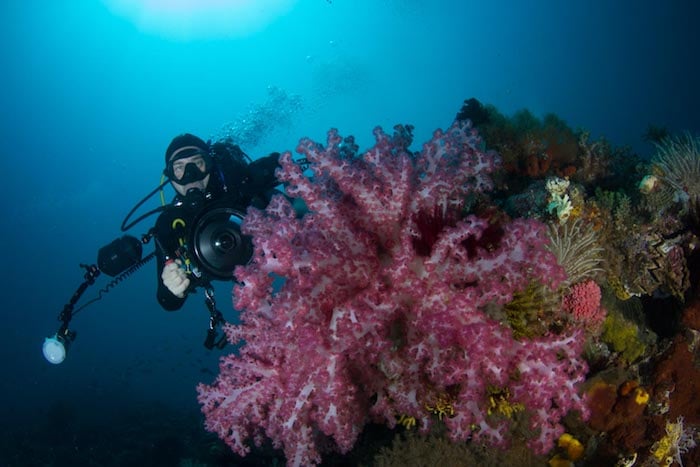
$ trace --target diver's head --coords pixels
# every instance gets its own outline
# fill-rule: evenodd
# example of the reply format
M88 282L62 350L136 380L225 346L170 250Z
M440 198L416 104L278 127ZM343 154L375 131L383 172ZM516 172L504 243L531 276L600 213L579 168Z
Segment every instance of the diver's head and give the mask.
M165 156L166 166L164 173L170 180L174 188L181 196L185 196L191 189L205 190L209 182L212 162L211 157L209 153L210 149L208 144L194 135L186 133L175 137L167 148Z

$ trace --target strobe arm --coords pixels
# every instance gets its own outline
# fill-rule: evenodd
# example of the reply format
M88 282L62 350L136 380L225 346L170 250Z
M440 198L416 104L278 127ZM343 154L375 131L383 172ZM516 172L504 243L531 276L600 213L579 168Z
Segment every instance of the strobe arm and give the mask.
M85 269L84 280L76 290L69 301L60 313L57 319L62 322L56 333L53 337L46 338L42 348L44 356L49 363L58 364L63 362L71 343L76 339L76 332L69 330L70 321L72 319L75 306L89 286L95 284L95 280L100 274L100 269L95 265L91 265L81 264L80 266Z

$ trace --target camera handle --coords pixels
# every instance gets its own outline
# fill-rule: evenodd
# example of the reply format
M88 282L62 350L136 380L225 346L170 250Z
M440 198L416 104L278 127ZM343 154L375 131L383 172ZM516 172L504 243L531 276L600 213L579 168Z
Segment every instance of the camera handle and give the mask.
M210 283L209 283L204 286L205 303L210 313L209 326L204 344L205 347L210 350L214 348L223 349L227 343L226 335L223 332L219 337L218 334L217 327L221 324L225 324L226 322L221 312L216 307L216 303L214 295L214 290Z
M74 309L75 305L89 286L94 284L95 278L100 275L100 271L96 265L92 265L80 264L86 271L84 276L85 280L77 289L72 296L69 302L65 304L58 318L61 324L58 330L54 336L46 338L42 346L42 352L45 358L49 363L56 364L62 363L65 359L69 348L76 337L76 332L69 330L70 321L75 313Z
M65 304L63 309L60 313L58 318L62 323L56 335L65 337L71 340L71 341L75 339L75 332L67 330L74 313L74 307L89 286L93 285L95 283L95 279L100 275L100 271L96 265L79 264L81 265L79 266L85 269L84 281L77 289L72 296L69 302Z

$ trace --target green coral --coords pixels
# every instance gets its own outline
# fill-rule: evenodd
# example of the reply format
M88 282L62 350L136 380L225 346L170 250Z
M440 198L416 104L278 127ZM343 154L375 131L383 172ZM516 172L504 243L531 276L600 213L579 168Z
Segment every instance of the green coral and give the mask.
M607 344L627 362L630 363L636 360L646 352L646 346L640 337L639 330L635 323L626 319L618 312L610 312L604 321L601 339Z

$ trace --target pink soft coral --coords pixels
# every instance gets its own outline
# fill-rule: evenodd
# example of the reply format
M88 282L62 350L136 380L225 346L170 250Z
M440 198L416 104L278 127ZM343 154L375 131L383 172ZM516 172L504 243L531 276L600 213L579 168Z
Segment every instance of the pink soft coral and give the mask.
M243 311L241 324L226 328L231 343L243 343L238 353L222 358L220 374L214 383L197 387L208 429L219 434L237 453L247 454L246 438L259 442L266 436L285 451L289 464L301 465L319 461L318 436L331 436L343 453L349 450L369 418L393 427L399 414L414 416L424 431L436 420L426 408L439 398L449 398L455 415L444 419L454 440L480 437L497 444L506 444L508 422L487 415L489 388L498 387L508 391L511 404L522 404L530 410L532 427L538 435L529 441L538 453L546 452L563 430L558 420L570 409L586 410L574 386L585 376L586 366L578 357L583 342L579 334L516 342L509 328L484 313L484 306L507 303L533 279L555 286L565 275L546 248L543 225L531 219L492 224L481 218L460 214L466 195L491 188L490 175L499 161L494 153L482 151L479 138L468 122L457 121L445 132L437 131L419 154L409 152L406 128L400 127L393 137L376 128L376 144L360 158L342 151L343 140L335 130L330 131L326 148L305 138L296 149L308 159L315 177L307 178L288 152L281 159L280 179L289 183L288 194L304 200L310 212L298 219L288 200L277 196L264 212L250 210L243 229L254 237L255 251L251 264L237 269L236 306Z

